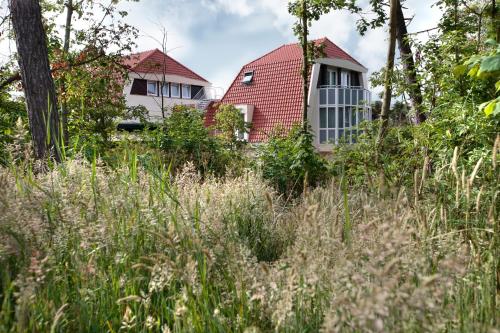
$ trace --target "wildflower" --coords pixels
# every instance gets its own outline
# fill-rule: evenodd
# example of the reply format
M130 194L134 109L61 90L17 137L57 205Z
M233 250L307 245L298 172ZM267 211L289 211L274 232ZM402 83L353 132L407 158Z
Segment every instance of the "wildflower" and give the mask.
M153 316L149 315L148 315L146 319L145 324L146 328L150 330L154 328L156 321Z
M136 317L133 313L129 306L127 306L123 317L121 325L120 330L129 330L135 327L136 323Z

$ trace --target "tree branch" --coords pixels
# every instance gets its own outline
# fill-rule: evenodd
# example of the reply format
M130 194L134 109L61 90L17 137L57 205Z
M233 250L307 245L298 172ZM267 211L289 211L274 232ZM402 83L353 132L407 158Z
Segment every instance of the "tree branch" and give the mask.
M104 52L100 52L99 54L94 57L72 64L73 63L67 63L66 65L59 67L54 67L50 70L51 74L59 71L69 69L73 67L77 67L85 65L93 62L103 57L105 54ZM11 84L20 80L21 80L21 76L19 72L17 72L12 75L2 82L0 84L0 90Z

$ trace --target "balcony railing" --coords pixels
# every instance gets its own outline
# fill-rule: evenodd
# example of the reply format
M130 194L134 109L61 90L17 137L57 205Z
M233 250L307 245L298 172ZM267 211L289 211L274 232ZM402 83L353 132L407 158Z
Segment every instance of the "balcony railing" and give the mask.
M362 121L371 120L371 92L360 87L330 86L321 86L319 89L319 143L322 144L355 143L357 137L361 132L357 127Z

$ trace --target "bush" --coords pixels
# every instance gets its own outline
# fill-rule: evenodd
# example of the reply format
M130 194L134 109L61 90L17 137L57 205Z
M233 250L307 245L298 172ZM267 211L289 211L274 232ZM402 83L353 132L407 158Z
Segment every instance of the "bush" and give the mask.
M303 192L307 186L315 186L323 182L327 179L326 164L324 160L316 151L312 143L313 137L310 131L304 132L302 128L298 126L294 126L287 135L283 129L276 128L271 135L267 143L261 145L258 149L259 163L264 179L268 180L280 193L295 196Z
M183 166L187 162L192 162L198 172L203 175L212 174L220 176L225 174L230 167L240 168L242 159L240 153L237 151L226 149L218 138L211 135L209 129L204 126L204 115L202 111L184 106L176 106L173 110L172 114L166 119L160 128L160 148L167 154L168 160L172 165L173 171Z
M7 165L10 157L6 149L8 145L13 143L17 125L19 119L22 121L18 124L24 124L23 127L27 125L27 112L24 103L17 101L11 100L8 94L0 93L0 165Z

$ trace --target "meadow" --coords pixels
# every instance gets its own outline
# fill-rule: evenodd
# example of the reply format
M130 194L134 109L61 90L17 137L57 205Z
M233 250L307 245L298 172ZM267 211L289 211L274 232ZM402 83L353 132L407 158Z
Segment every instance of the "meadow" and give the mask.
M430 173L426 164L415 171L413 188L386 186L372 179L373 186L349 187L343 177L334 177L318 188L306 187L301 195L293 199L280 194L262 178L257 170L245 170L240 175L219 177L200 175L190 162L174 174L168 167L144 156L136 149L125 150L113 168L99 159L73 158L54 166L49 172L35 173L27 163L0 168L0 332L317 332L498 332L499 305L498 176L497 154L500 144L498 137L493 149L471 167L461 163L459 151L442 167Z

